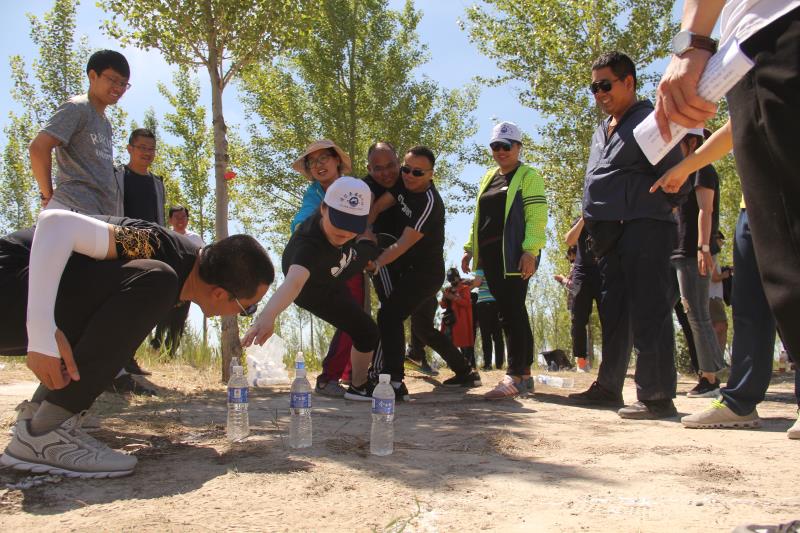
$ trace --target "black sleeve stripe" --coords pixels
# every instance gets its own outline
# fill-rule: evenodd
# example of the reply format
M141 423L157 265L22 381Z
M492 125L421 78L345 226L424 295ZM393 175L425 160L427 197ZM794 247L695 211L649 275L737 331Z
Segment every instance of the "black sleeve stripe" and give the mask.
M428 201L422 214L417 221L414 227L415 231L422 233L421 228L427 221L433 209L435 202L432 189L427 189L426 196Z

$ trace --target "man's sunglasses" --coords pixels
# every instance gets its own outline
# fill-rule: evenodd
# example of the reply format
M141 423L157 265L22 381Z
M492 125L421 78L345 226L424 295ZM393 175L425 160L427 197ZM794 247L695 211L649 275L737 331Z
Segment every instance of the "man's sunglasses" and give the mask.
M404 174L411 174L416 177L421 177L423 176L432 169L412 169L410 166L404 165L400 167L400 171Z
M619 79L611 80L604 79L596 82L592 82L589 87L592 94L597 94L599 91L608 92L612 89L613 81L619 81Z
M258 305L259 304L255 303L250 305L245 308L241 303L237 297L233 295L233 293L227 289L226 289L239 307L241 311L240 311L239 315L244 317L251 316L257 311Z
M492 151L496 152L501 150L507 152L511 150L513 145L511 144L500 142L495 142L490 144L490 147Z

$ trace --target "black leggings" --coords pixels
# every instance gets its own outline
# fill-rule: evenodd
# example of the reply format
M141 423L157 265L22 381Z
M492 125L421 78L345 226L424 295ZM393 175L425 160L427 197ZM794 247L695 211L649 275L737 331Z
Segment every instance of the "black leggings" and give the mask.
M496 368L502 368L504 363L505 349L503 334L499 312L496 301L486 301L477 303L478 324L480 331L482 343L483 359L483 365L487 368L492 366L492 356L494 350L495 364Z
M370 352L375 350L379 338L378 329L374 321L354 299L343 282L337 282L327 287L307 283L296 299L295 304L306 310L340 330L350 335L355 349L360 352Z
M87 410L127 362L158 321L163 318L177 300L179 288L178 276L171 267L160 261L143 259L131 260L96 261L81 255L73 255L68 262L61 279L55 306L55 322L69 340L80 375L80 380L70 382L66 387L47 393L46 400L73 413ZM27 351L27 333L26 326L28 273L27 267L20 269L0 270L0 291L4 296L0 312L0 355L24 355Z

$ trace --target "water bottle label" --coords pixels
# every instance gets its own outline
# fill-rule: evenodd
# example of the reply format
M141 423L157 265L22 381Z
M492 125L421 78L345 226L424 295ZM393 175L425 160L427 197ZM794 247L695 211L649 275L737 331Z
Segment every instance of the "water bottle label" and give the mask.
M311 408L311 393L290 393L290 408Z
M248 388L244 387L240 388L232 387L228 389L228 403L248 403Z
M389 415L394 414L395 400L393 399L381 399L373 398L372 405L372 413L374 414Z
M305 369L305 365L304 361L296 361L295 364L295 369Z

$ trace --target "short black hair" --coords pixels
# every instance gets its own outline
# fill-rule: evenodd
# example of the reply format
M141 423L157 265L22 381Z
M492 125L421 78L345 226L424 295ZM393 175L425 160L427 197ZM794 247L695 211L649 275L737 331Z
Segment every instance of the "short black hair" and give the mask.
M374 143L368 148L367 157L369 158L372 153L377 149L383 147L387 147L393 154L397 155L396 149L393 144L387 141L379 141Z
M406 154L410 154L415 156L427 158L430 162L431 166L434 167L435 165L435 156L431 149L425 146L417 145L407 150Z
M153 139L156 142L156 137L154 133L150 129L144 128L138 128L133 130L129 137L128 145L133 145L135 139L141 137Z
M171 218L174 214L178 212L183 211L186 213L187 218L189 217L189 213L188 208L182 205L174 205L169 208L168 214L168 218Z
M198 268L200 278L205 282L222 288L230 292L233 297L240 298L249 298L255 295L258 288L261 284L271 285L274 280L274 267L265 249L260 245L256 239L248 235L239 234L228 237L205 247L201 256Z
M99 75L109 68L112 69L125 78L130 78L130 70L129 65L125 57L119 52L111 50L100 50L91 55L87 64L86 71L87 75L93 70Z
M594 61L591 68L594 71L602 68L609 67L618 79L623 80L629 75L633 77L634 84L634 88L636 88L637 79L635 66L630 57L623 53L616 51L612 51L603 54Z

